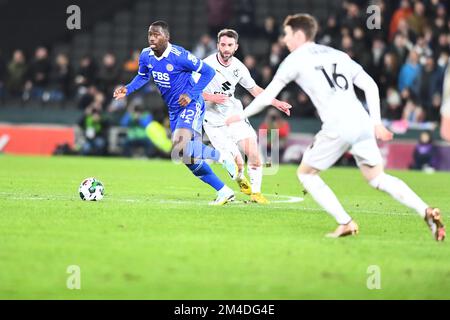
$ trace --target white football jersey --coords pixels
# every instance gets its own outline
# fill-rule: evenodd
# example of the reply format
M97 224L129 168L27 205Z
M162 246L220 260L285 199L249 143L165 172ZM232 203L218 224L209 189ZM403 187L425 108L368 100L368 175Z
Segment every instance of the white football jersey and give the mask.
M353 80L363 69L359 64L354 61L345 53L327 46L320 45L312 42L305 44L289 54L278 69L274 78L286 84L292 81L296 82L310 98L315 106L323 123L322 129L337 132L347 132L368 126L370 131L372 127L368 113L364 109L362 104L356 96L353 84Z
M242 114L243 110L243 106L240 100L235 98L234 93L238 83L246 89L251 89L256 86L255 82L246 66L241 61L235 57L232 58L232 62L229 66L225 66L219 62L217 55L219 54L216 53L207 57L203 61L213 68L216 72L215 76L204 90L205 93L215 94L219 93L227 95L230 98L223 104L217 104L207 101L206 104L205 121L209 124L215 126L220 126L225 125L225 121L229 116L237 114Z

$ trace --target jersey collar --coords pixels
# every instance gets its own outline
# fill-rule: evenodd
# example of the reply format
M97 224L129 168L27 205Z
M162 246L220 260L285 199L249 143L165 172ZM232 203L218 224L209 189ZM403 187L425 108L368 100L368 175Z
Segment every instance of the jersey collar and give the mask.
M172 47L171 43L168 43L168 45L166 49L160 57L155 56L154 51L152 50L150 50L149 54L150 56L154 56L155 59L158 60L158 61L168 57L172 49Z
M227 67L231 66L231 62L229 65L225 65L220 61L219 57L219 53L217 51L216 56L216 58L219 64L222 66L227 68ZM232 60L234 57L233 55Z

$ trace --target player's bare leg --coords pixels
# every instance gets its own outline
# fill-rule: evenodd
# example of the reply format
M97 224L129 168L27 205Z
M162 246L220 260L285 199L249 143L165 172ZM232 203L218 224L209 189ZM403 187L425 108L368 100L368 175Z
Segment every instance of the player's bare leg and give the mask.
M237 153L235 156L235 160L238 168L238 175L236 180L239 186L241 192L247 195L251 195L252 191L251 192L251 187L249 182L245 176L244 171L245 162L241 154Z
M239 141L240 146L248 158L248 174L250 179L251 191L251 201L256 203L263 204L267 204L270 202L261 194L262 174L262 163L258 148L257 142L255 137L251 137Z
M445 237L445 227L442 220L439 208L433 208L426 204L414 191L410 189L408 185L401 180L393 176L386 174L382 165L370 166L362 164L360 167L362 174L372 187L390 194L396 200L406 206L416 211L424 220L432 232L434 238L438 241L443 241Z
M333 192L319 176L320 170L314 168L305 163L302 162L297 171L297 175L300 181L306 190L321 207L331 215L333 216L339 225L337 229L333 233L327 234L327 237L331 237L335 238L350 235L356 235L358 232L358 226L346 212Z

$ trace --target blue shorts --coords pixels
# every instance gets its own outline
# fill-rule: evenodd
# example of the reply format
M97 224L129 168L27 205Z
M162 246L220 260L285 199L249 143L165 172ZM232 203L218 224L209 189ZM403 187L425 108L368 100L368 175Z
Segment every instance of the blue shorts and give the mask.
M177 113L170 113L169 117L170 121L171 132L173 133L176 129L181 128L185 128L190 129L193 133L197 133L201 135L202 131L202 126L205 113L205 104L203 100L199 101L193 101L187 106L183 108L179 108Z

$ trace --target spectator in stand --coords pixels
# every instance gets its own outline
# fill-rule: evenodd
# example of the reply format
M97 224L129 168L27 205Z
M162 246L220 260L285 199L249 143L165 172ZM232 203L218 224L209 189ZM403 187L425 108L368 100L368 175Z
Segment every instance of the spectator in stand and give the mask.
M437 45L434 47L435 51L435 59L438 60L442 53L448 53L450 49L450 38L448 35L448 34L443 33L438 36Z
M440 101L442 93L443 84L444 70L437 66L432 56L426 57L426 61L421 73L421 75L418 79L418 89L419 95L418 100L423 107L427 115L427 120L433 120L435 121L439 119L432 119L432 114L439 115L439 112L433 112L433 102L440 106Z
M292 105L294 106L298 106L298 108L292 108L295 109L295 114L298 114L301 118L305 117L314 117L316 114L316 110L313 104L307 95L301 90L297 93L296 100Z
M271 45L271 49L269 57L269 63L270 67L274 70L278 69L278 67L281 62L283 58L283 49L281 45L277 42L276 42Z
M353 59L355 59L355 53L353 47L353 38L349 35L347 34L342 37L341 42L340 50L344 51L347 54Z
M4 102L3 101L3 98L5 94L5 90L6 72L6 63L3 57L3 54L0 48L0 103Z
M74 84L77 89L77 93L80 95L84 94L87 88L92 85L96 83L97 72L98 70L97 66L94 60L90 55L85 55L87 56L82 57L80 61L78 70L74 78Z
M192 51L192 54L200 59L203 59L216 52L216 43L212 37L207 33L202 35L200 39L197 43Z
M273 78L273 72L272 68L268 65L264 65L261 69L261 81L260 83L262 88L266 88Z
M406 59L407 55L408 57L409 50L407 47L408 40L403 34L399 33L397 33L394 38L393 42L389 48L388 47L388 52L393 54L396 56L396 60L398 64L402 64Z
M397 32L398 30L398 25L401 20L407 19L410 15L414 14L409 0L401 0L400 5L400 7L395 11L391 20L389 30L390 30L389 35L389 39L392 40Z
M417 36L422 35L426 26L427 26L428 22L425 15L425 7L424 3L420 1L416 1L414 4L414 11L412 15L408 16L407 21L410 28Z
M410 169L421 170L426 170L432 168L432 162L435 155L435 148L433 144L431 133L427 131L420 133L419 140L414 150L413 155L413 162L410 167Z
M424 37L423 38L422 36L417 38L416 43L413 49L419 56L419 61L421 65L425 64L426 60L427 57L433 55L433 53Z
M432 98L431 108L432 109L428 110L427 109L426 120L431 122L438 123L441 119L441 114L440 112L442 104L442 95L438 93L435 93Z
M49 59L48 52L47 48L41 46L36 49L34 58L29 67L28 72L27 80L25 84L24 100L35 99L42 99L43 94L49 83L49 78L50 74L51 66Z
M408 60L401 68L399 76L399 83L398 85L399 91L403 93L406 89L414 93L416 98L417 96L416 84L421 72L421 67L419 63L419 56L416 51L412 50L409 55Z
M100 65L98 76L98 82L99 88L102 92L106 94L110 94L113 90L115 86L119 81L120 71L116 61L116 56L112 53L106 53L103 57L101 67Z
M450 143L450 66L448 66L445 72L444 79L444 83L442 97L442 101L440 113L441 113L441 126L440 133L442 138Z
M407 100L406 98L406 103L403 110L402 119L408 122L409 123L418 123L422 122L425 118L425 113L423 108L415 102L415 100L408 98Z
M279 26L276 21L275 17L268 15L264 20L264 22L262 30L262 36L266 39L270 41L270 43L274 43L277 42L280 35Z
M134 50L131 54L131 56L124 63L121 71L120 78L121 82L126 83L130 78L134 77L137 72L138 72L139 64L140 51L138 50Z
M372 43L371 58L370 66L369 71L370 69L370 74L372 74L375 79L379 79L382 71L383 59L383 55L385 54L386 50L386 43L380 38L375 38Z
M330 15L327 19L326 25L325 27L318 38L319 40L318 42L324 45L332 46L333 47L339 47L340 32L336 16L332 15Z
M256 32L255 17L255 4L253 0L236 0L237 3L235 16L237 20L236 31L243 37L249 36L250 37L254 36Z
M146 128L153 120L153 116L140 105L130 105L129 109L123 116L120 122L120 125L127 128L127 137L124 144L123 149L123 155L127 157L132 157L135 153L136 148L143 148L146 156L151 157L155 154L155 149L153 145L148 137L146 132Z
M24 89L27 73L27 67L26 63L25 56L22 50L15 50L12 57L11 61L8 63L7 68L6 85L6 89L8 93L11 97L20 97L22 94Z
M45 100L60 102L71 96L72 73L72 69L67 54L61 53L56 56L55 63L52 67L50 74L50 81L49 88L50 90L44 99Z
M397 87L398 83L398 77L399 69L397 57L394 53L389 52L385 54L383 60L383 64L380 71L378 79L379 84L380 88L380 97L386 97L386 92L389 87Z
M100 109L93 107L89 107L85 112L83 116L79 122L79 126L83 133L84 142L81 147L81 155L95 155L97 156L106 155L107 151L108 134L109 126L108 121L104 118Z
M386 94L386 98L383 103L382 116L384 118L390 120L399 120L402 118L403 112L402 100L399 93L398 92L395 88L396 87L389 87Z
M353 30L353 48L355 60L366 70L370 70L371 66L371 61L372 57L370 52L366 49L371 46L367 42L365 32L362 27L358 27Z
M243 62L244 64L248 69L252 77L255 81L256 83L260 83L261 81L261 76L258 69L255 57L252 55L246 55L244 58Z
M397 32L404 35L407 40L406 43L408 49L411 49L416 40L416 37L419 36L419 35L415 33L411 30L407 21L407 20L403 19L405 20L400 20L398 26L398 30Z
M85 94L82 95L78 105L79 109L84 110L91 109L89 108L94 108L102 111L105 103L105 95L100 91L98 89L95 85L91 85L87 90Z
M214 38L220 30L225 28L229 25L232 15L233 1L229 0L207 0L207 19L209 32Z
M361 11L358 5L355 1L351 1L353 2L348 2L345 6L346 13L345 14L341 21L341 26L347 27L348 29L352 30L363 25L365 25L365 20L362 16Z

